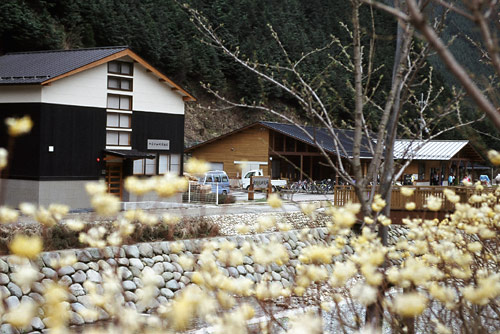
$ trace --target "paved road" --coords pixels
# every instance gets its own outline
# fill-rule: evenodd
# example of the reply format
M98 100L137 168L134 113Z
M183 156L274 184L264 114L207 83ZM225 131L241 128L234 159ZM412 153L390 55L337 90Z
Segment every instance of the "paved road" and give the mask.
M199 216L218 215L237 214L254 213L277 212L292 212L300 210L299 206L302 202L331 200L333 196L332 194L325 195L313 194L304 194L298 193L284 200L284 204L282 208L278 209L274 209L269 206L265 199L266 195L263 193L255 193L253 201L248 201L248 193L241 191L234 191L230 194L236 197L236 203L230 204L215 205L213 204L200 204L198 203L177 205L169 208L159 208L154 210L169 212L186 216Z

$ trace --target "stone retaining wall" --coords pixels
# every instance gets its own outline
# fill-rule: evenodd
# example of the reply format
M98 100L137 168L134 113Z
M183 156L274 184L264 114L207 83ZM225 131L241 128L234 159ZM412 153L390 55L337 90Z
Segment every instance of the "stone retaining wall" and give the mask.
M220 237L209 239L183 240L184 251L174 255L170 250L171 242L157 242L117 247L107 247L103 249L92 248L42 253L41 257L36 261L40 269L38 281L29 289L23 290L12 281L12 274L15 270L16 265L11 257L1 257L0 262L0 292L5 296L8 309L16 307L23 300L32 300L39 303L43 303L44 282L57 278L60 283L67 286L70 292L71 325L82 325L97 320L88 318L86 310L92 306L83 284L87 280L98 284L102 283L101 271L108 266L116 266L121 277L125 301L128 306L135 308L140 312L145 312L174 297L177 291L191 283L192 272L184 271L178 261L182 254L197 256L206 241L231 241L241 247L244 242L268 243L272 237L283 243L290 253L290 260L288 265L279 266L275 265L264 267L254 262L251 256L244 257L244 264L234 267L227 267L222 269L226 275L235 278L244 276L258 282L266 272L275 281L286 287L292 284L298 256L303 248L310 244L326 243L330 241L325 228L317 228L309 230L307 241L300 241L300 231L294 230L289 232ZM136 289L142 287L141 274L145 267L151 267L156 274L161 275L162 279L157 285L156 298L157 304L146 308L137 303ZM63 267L57 270L53 265L54 261L68 254L76 256L78 262L70 266ZM42 315L32 320L32 326L25 331L44 331L46 319ZM18 332L6 324L1 324L0 333ZM99 320L105 320L108 316L104 310L99 310ZM332 270L331 264L326 269Z

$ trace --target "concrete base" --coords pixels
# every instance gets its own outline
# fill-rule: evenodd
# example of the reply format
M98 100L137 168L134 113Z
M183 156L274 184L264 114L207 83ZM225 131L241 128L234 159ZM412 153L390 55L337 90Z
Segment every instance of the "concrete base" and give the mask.
M69 205L72 210L77 209L87 209L91 208L90 199L85 190L85 186L89 181L85 180L71 181L42 181L30 180L0 179L0 190L3 194L2 203L12 207L18 207L20 203L27 202L46 207L53 203ZM149 193L144 196L139 197L124 191L122 206L123 209L139 208L148 209L175 207L179 207L182 202L182 194L177 194L169 198L160 198L154 193Z
M44 181L28 180L6 179L0 179L1 183L0 188L3 195L3 203L12 207L18 207L19 203L28 202L43 206L47 206L53 203L64 204L69 205L71 209L80 208L89 208L90 204L89 197L85 190L85 184L90 181L83 180L71 181Z

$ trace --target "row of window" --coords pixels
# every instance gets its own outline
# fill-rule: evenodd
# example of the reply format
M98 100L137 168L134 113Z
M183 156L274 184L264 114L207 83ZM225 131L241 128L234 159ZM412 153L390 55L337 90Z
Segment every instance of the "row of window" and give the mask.
M167 172L180 173L180 154L159 154L157 158L151 159L144 159L134 160L133 169L133 175L150 175L163 174Z
M107 97L106 138L106 145L111 146L122 146L126 147L131 145L132 120L132 96L126 95L109 93ZM131 77L133 74L133 63L118 61L108 62L108 89L113 90L118 90L132 92L133 88L133 81ZM130 76L128 77L121 77L123 76Z
M106 135L106 146L131 146L132 120L132 95L116 94L116 91L133 92L133 63L118 61L108 62L108 79L107 84L108 90L112 90L107 96ZM142 159L134 160L133 165L133 175L152 175L163 174L169 172L180 173L180 164L181 158L180 154L159 154L155 159Z

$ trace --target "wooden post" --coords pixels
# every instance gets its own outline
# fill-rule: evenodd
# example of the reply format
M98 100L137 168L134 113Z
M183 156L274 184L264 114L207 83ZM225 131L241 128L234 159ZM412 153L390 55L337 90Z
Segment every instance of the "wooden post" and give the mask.
M266 197L266 199L268 199L270 194L272 193L272 189L271 178L269 175L268 185Z
M253 176L251 176L249 189L248 192L248 200L254 200L254 187Z
M300 157L300 179L302 182L303 176L303 154L301 154Z
M313 156L311 156L309 158L310 160L309 173L310 176L313 180L318 177L313 177Z

